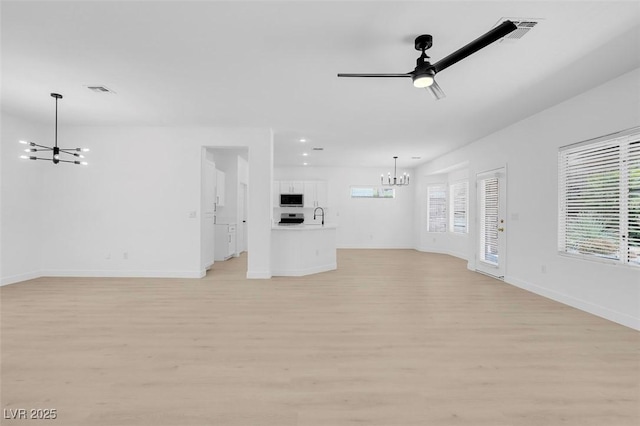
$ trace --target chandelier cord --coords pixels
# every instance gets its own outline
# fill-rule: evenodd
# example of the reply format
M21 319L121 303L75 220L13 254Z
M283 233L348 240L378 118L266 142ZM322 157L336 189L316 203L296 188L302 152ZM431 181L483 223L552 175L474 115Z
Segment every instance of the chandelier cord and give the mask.
M394 183L396 182L397 172L397 157L395 157L394 160Z
M58 99L56 96L55 100L56 104L55 113L55 137L54 135L55 146L57 149L57 137L58 119Z

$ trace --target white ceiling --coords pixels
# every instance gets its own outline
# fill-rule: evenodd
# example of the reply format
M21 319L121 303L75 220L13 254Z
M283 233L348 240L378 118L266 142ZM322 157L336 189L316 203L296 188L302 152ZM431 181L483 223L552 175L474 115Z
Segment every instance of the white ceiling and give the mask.
M135 2L1 2L2 108L7 112L53 125L54 102L49 93L63 93L59 106L60 137L66 125L129 125L269 127L275 131L275 165L331 165L392 166L392 155L399 155L398 167L412 167L466 144L590 88L640 66L640 2L512 1L383 1ZM438 82L448 96L437 102L426 91L413 88L410 79L337 79L337 72L404 73L413 69L418 54L412 42L418 34L432 34L435 45L428 51L433 63L491 29L502 17L542 19L536 28L516 43L495 43L437 75ZM106 85L118 94L97 94L89 91L85 85ZM325 148L321 153L310 150L316 146Z

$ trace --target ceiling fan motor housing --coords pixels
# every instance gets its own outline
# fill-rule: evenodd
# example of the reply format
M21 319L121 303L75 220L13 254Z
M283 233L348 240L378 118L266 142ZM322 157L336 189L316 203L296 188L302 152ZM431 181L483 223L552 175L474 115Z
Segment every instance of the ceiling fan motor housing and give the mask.
M426 35L421 35L416 38L415 41L415 49L419 51L423 51L428 49L433 46L432 45L433 40L431 35L425 34Z

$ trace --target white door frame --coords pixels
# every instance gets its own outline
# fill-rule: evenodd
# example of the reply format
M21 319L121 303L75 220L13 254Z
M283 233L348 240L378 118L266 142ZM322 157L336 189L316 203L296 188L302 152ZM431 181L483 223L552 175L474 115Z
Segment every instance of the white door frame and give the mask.
M215 163L207 157L206 147L202 149L201 170L201 210L200 214L201 220L201 267L204 271L210 269L214 263L215 253L215 241L216 189L216 184Z
M238 217L239 219L237 229L238 229L237 238L237 249L236 251L238 255L247 250L247 232L246 225L247 211L247 207L248 185L242 182L239 185L240 190L239 193L238 198L240 209L239 207Z
M506 269L506 259L507 255L506 238L507 222L506 218L507 210L507 167L505 166L498 168L481 172L476 175L476 207L476 242L475 247L476 271L504 280ZM487 253L485 237L487 234L483 225L484 212L483 199L483 181L492 178L497 178L498 187L497 208L497 221L489 223L489 228L490 238L494 239L492 246L493 253Z

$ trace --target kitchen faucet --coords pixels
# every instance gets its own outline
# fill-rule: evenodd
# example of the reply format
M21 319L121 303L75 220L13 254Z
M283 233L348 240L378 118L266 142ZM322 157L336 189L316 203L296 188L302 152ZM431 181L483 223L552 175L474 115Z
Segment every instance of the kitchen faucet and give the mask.
M325 217L324 209L321 207L317 207L314 209L313 218L315 221L316 217L316 212L319 208L321 210L322 220L322 226L324 226L324 215Z

